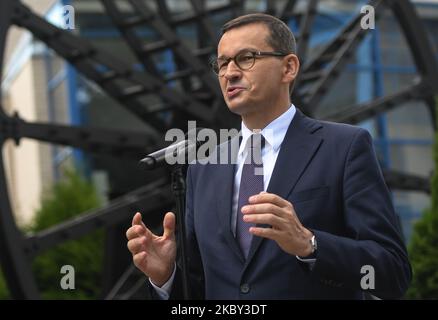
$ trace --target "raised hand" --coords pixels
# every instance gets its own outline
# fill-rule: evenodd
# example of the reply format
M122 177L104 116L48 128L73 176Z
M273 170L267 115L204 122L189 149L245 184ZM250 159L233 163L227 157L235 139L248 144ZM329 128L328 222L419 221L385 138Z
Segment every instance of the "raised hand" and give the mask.
M127 246L133 257L133 261L136 267L142 271L145 275L149 277L154 284L160 287L169 279L173 271L176 257L175 222L175 215L171 212L166 213L163 222L163 227L164 231L162 236L158 236L152 233L143 223L141 214L138 211L134 216L132 222L132 226L127 230L126 234L128 241Z

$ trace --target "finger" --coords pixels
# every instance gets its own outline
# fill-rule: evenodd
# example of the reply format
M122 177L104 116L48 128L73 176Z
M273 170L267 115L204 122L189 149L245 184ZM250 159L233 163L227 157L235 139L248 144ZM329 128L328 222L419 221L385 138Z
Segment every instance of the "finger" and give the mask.
M271 228L255 227L250 227L249 232L254 235L257 236L269 239L276 241L276 240L279 236L279 231Z
M137 212L134 216L132 222L132 226L137 225L144 226L142 227L146 228L146 226L143 222L142 220L142 216L140 212Z
M275 194L264 192L254 195L249 198L249 203L251 204L264 203L271 203L280 207L286 207L291 206L291 203L288 201Z
M253 214L270 213L281 217L285 217L286 213L283 208L282 208L270 203L260 203L262 204L257 204L247 205L243 206L241 210L243 214L247 215L248 214Z
M130 252L134 255L139 253L140 252L145 251L145 237L140 237L142 238L136 238L132 240L128 241L127 246Z
M175 235L175 220L176 222L175 216L173 212L167 212L163 220L163 237L166 239L174 239Z
M142 220L142 216L140 212L137 212L134 216L132 222L132 226L137 225L138 225L144 228L145 229L147 229L146 225L144 224Z
M127 239L130 240L131 240L137 237L145 235L147 228L137 225L134 225L127 230L126 235Z
M142 216L140 212L136 212L132 220L132 226L137 225L141 225L142 221Z
M146 264L147 260L147 255L145 252L141 252L139 253L134 255L133 258L134 265L142 271L143 271L144 268Z
M131 252L136 253L140 252L141 251L147 251L149 245L155 236L150 230L146 229L146 230L143 235L140 235L133 239L129 241L128 242L128 249L130 248L129 246L129 242L131 242L131 248L134 250L130 250Z
M137 228L134 226L135 227L131 227L127 230L126 235L127 239L130 240L134 239L134 238L138 237L138 233L136 231Z
M269 213L266 213L262 214L257 214L245 215L243 218L244 221L248 223L263 224L271 225L273 227L277 229L280 229L286 225L286 224L285 220L275 215Z

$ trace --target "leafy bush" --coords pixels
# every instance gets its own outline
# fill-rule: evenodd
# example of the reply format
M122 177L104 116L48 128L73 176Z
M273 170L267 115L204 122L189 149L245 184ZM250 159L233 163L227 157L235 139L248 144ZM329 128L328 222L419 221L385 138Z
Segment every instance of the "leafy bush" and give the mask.
M10 298L6 283L2 272L0 268L0 300L10 299L8 298Z
M39 290L43 298L48 299L87 299L98 298L100 293L103 252L103 231L99 230L93 233L76 240L67 241L54 247L39 255L34 259L33 268ZM43 197L41 208L37 211L34 222L29 228L31 232L37 232L71 218L87 210L99 207L100 203L97 193L92 184L86 181L72 171L67 171L63 180L53 186L53 190ZM75 290L63 290L60 285L61 278L65 275L60 272L62 265L70 265L74 267L75 273Z
M438 216L437 212L431 209L426 211L421 219L416 224L409 248L411 262L413 269L413 277L411 286L408 292L408 297L415 299L438 299Z
M437 170L438 166L438 132L435 136L434 155L435 170L432 179L431 187L432 193L432 203L431 208L427 209L421 219L415 224L409 247L409 251L413 272L413 277L411 286L408 291L407 296L414 299L438 299L438 174Z

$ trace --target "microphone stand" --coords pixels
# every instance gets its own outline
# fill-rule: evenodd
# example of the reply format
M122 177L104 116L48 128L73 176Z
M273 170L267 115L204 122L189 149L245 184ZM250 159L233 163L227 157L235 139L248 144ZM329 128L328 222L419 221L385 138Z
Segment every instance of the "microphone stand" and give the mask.
M186 251L187 253L185 222L185 201L186 187L184 171L185 165L183 164L176 164L172 166L171 179L171 187L176 203L176 218L177 238L177 242L179 245L179 252L181 259L182 282L183 296L185 300L189 300L190 294L188 281L187 258ZM159 162L164 161L167 149L166 148L150 154L139 162L146 165L148 170L155 169L159 164ZM183 151L189 153L204 143L198 141L192 144L186 140L177 145L186 149ZM186 155L185 163L190 163L189 158L187 154ZM177 147L173 152L178 152Z
M171 186L173 194L175 198L176 204L176 217L177 239L180 245L179 249L181 258L182 284L184 300L189 300L190 294L188 282L187 261L186 254L187 250L186 241L185 218L185 199L186 187L185 178L183 172L183 165L177 165L172 169L171 178Z

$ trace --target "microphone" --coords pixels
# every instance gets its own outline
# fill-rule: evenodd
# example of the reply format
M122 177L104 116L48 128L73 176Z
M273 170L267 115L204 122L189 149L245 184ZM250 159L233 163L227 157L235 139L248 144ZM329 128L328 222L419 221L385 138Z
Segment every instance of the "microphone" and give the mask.
M185 134L186 139L179 142L173 143L167 147L161 149L152 153L148 154L147 156L140 160L140 164L147 170L152 170L159 167L167 165L176 165L187 164L196 158L197 149L208 141L208 139L201 141L197 140L197 133L204 128L197 128L188 132Z

